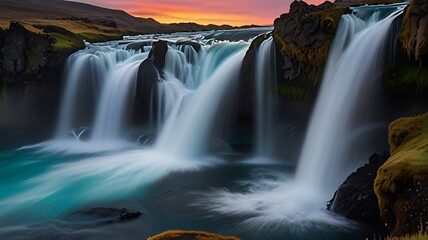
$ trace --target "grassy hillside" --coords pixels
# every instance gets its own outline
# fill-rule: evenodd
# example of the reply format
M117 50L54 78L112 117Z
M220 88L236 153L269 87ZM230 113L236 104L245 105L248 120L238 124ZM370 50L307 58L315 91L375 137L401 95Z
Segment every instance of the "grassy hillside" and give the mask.
M193 23L166 24L162 24L150 18L139 18L132 16L121 10L116 10L99 7L83 3L59 0L23 0L19 1L13 0L0 0L0 28L6 29L12 19L18 21L22 24L29 30L35 32L40 32L44 30L44 26L58 26L76 34L89 41L101 41L107 39L115 39L119 36L148 33L165 33L183 31L197 31L206 30L229 29L234 27L226 25L221 26L211 25L205 26Z

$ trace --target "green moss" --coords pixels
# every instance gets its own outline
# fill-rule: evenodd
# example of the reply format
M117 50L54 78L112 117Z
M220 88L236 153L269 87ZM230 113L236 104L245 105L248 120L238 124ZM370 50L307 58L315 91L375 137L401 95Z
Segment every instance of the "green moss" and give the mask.
M417 96L423 96L428 94L428 68L421 67L417 63L411 62L407 62L409 63L402 64L396 68L391 77L387 78L385 83L388 90L389 91L394 94Z
M124 37L123 36L121 31L115 31L117 32L112 32L108 34L89 33L89 32L80 33L79 36L83 39L89 42L101 42L115 40L120 40Z
M302 100L307 101L309 98L309 94L307 90L303 88L295 86L278 86L275 90L275 92L279 94L282 97L291 100Z
M381 215L385 218L392 212L392 208L401 206L403 201L400 197L400 192L408 190L406 189L401 189L401 186L406 186L406 183L415 183L426 179L428 175L428 113L419 116L406 118L401 118L391 123L389 127L389 136L388 140L390 145L391 157L379 168L374 185L374 189L378 199L379 206L381 211Z

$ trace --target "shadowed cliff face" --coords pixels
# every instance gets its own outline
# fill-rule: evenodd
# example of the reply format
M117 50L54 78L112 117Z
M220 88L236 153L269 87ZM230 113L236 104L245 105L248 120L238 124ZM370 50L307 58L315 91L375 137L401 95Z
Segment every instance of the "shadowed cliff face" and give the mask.
M0 141L0 148L8 145L12 143L14 138L27 138L39 135L44 137L49 136L55 121L56 113L58 106L63 65L67 56L78 49L78 47L65 47L61 49L55 49L55 45L60 39L55 38L52 34L44 33L36 33L28 31L25 27L16 21L12 21L8 29L0 32L0 112L0 133L5 136L4 141ZM79 44L83 47L83 41Z
M412 0L406 11L403 22L400 34L400 39L403 44L403 48L408 52L409 57L419 60L427 57L428 51L428 0Z

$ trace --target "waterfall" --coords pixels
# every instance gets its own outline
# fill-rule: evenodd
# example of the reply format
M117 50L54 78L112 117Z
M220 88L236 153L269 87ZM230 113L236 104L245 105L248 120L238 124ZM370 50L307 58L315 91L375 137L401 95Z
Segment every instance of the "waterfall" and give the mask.
M287 174L275 172L265 175L261 174L255 179L241 182L241 186L249 186L240 192L232 192L228 190L220 189L206 194L200 204L216 213L234 216L240 216L246 219L243 223L248 229L264 231L268 233L273 229L284 229L288 232L296 233L306 240L304 233L334 226L337 229L349 227L348 222L333 216L325 210L325 203L332 195L334 189L343 179L347 172L343 170L342 166L346 159L346 150L353 135L351 131L358 131L359 115L365 113L358 105L358 95L369 99L374 92L370 89L376 85L384 58L383 48L387 39L388 33L395 18L403 12L404 5L381 6L355 8L356 15L343 15L330 51L321 88L307 134L299 161L296 174L293 179Z
M404 6L398 6L393 13L382 20L385 11L370 9L369 15L364 8L357 9L357 15L343 15L337 31L328 60L323 78L321 87L314 111L309 124L296 175L296 181L307 187L326 190L326 194L330 194L338 183L342 181L346 174L343 170L343 165L348 156L346 156L346 149L351 148L349 134L354 118L365 115L364 109L357 108L359 97L369 98L373 92L375 80L379 80L379 73L382 73L384 57L384 48L391 25L395 18L401 14ZM362 15L366 17L361 19Z
M127 83L131 86L131 81L135 79L136 67L136 63L147 57L148 53L141 53L138 51L126 51L120 48L116 49L109 46L103 46L89 45L86 50L82 50L70 56L66 63L66 72L67 76L59 117L56 136L63 139L71 130L83 127L96 128L92 138L111 137L117 136L120 130L120 126L124 120L122 116L112 112L111 108L122 109L126 99L117 99L111 94L128 94L126 87L118 86ZM125 113L121 109L116 113ZM105 119L108 126L104 124L104 120L99 119ZM111 128L112 121L115 126ZM104 106L101 110L100 106Z
M238 79L240 68L245 51L242 47L238 47L239 51L224 59L217 69L195 93L191 94L185 94L180 96L172 111L172 113L159 137L156 147L160 151L165 151L179 157L192 158L201 156L206 147L212 124L228 86L232 84ZM186 105L183 110L183 103L189 95L191 99Z
M109 139L115 139L119 138L126 123L126 120L130 118L132 107L132 102L134 98L135 88L138 71L139 66L141 62L141 58L132 58L131 60L117 66L114 71L110 71L110 75L106 80L105 86L102 94L94 123L92 138L96 140ZM144 54L143 58L147 58L147 54Z
M255 95L256 99L255 103L256 121L256 153L257 157L267 157L272 158L274 150L274 124L275 126L274 117L275 113L278 109L276 107L277 105L275 100L274 91L276 80L276 75L275 47L272 36L270 38L262 42L257 51L256 57L255 76L256 91Z

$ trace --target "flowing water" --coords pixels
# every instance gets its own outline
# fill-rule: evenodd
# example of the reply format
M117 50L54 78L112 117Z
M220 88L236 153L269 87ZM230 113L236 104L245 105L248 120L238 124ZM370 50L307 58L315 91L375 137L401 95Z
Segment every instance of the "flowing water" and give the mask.
M354 120L356 114L365 114L358 104L358 97L364 92L369 95L383 60L383 47L392 22L402 11L403 5L355 8L355 14L343 16L329 56L320 91L297 168L267 159L275 158L274 139L278 108L275 94L276 74L275 46L271 37L264 41L258 49L255 58L255 115L255 137L253 153L248 156L234 150L228 134L232 129L236 109L234 109L243 59L252 39L273 30L269 28L126 37L125 40L98 44L87 44L87 48L70 56L67 62L65 84L56 133L53 139L39 144L0 153L0 239L142 239L168 229L190 229L237 235L246 239L344 239L359 239L363 236L348 222L323 210L332 190L348 173L345 159L352 130L356 132L368 122ZM135 123L134 118L141 63L152 60L148 57L154 43L160 39L168 41L164 69L155 69L153 89L146 98L149 109L136 109L153 121ZM138 220L118 223L102 216L83 217L81 210L100 206L135 209L144 213ZM256 159L258 164L246 164Z

